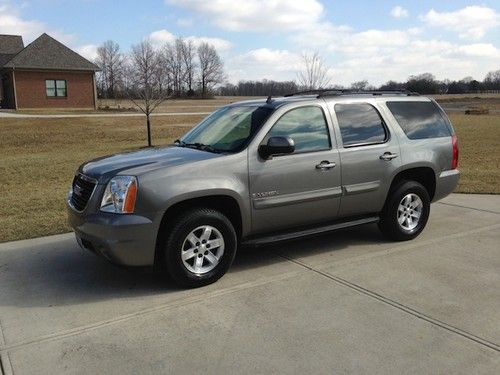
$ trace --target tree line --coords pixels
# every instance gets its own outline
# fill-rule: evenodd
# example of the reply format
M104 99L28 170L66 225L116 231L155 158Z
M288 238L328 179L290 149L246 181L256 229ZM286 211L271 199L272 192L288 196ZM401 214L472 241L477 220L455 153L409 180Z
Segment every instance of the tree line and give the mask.
M225 80L224 65L222 60L214 46L205 42L196 45L192 40L179 38L158 48L148 39L132 46L130 54L121 53L120 46L116 42L109 40L98 47L95 62L100 69L96 76L96 84L99 98L122 98L139 99L144 96L145 84L152 95L156 97L192 97L197 96L205 98L213 94L214 87Z
M311 89L311 90L325 88L340 89L347 89L356 91L377 90L406 90L423 94L459 94L493 92L500 92L500 70L495 70L488 73L482 81L475 80L471 77L466 77L460 80L438 80L430 73L426 73L410 76L407 80L402 82L391 80L379 86L372 85L366 80L358 81L346 86L336 84L326 85L328 84L306 86L308 85L302 85L295 81L286 81L280 82L269 80L259 80L240 81L236 84L227 83L218 87L217 94L225 96L253 96L284 95L288 93Z

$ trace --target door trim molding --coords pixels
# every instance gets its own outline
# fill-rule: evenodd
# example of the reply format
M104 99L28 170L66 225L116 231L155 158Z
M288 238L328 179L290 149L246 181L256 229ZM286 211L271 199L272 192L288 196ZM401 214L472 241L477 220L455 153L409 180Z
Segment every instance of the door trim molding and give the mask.
M256 210L288 205L308 202L325 199L339 197L342 195L342 189L339 185L339 187L315 190L311 191L287 194L285 195L278 195L262 198L253 198L253 206Z
M374 181L363 183L348 185L344 185L345 195L351 195L364 193L372 191L378 190L381 184L380 180L376 180L378 181Z

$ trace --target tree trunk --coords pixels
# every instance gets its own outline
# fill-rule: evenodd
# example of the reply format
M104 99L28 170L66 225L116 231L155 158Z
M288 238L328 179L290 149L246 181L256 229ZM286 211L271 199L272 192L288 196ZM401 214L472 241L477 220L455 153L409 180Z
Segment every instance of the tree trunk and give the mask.
M152 146L151 135L151 130L150 117L149 113L146 115L147 119L147 130L148 146L150 147Z

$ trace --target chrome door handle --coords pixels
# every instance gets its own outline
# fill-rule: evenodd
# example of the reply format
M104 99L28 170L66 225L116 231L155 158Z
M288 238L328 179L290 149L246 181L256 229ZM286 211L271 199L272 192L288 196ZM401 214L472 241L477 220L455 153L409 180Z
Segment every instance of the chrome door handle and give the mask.
M388 152L385 153L380 156L381 161L382 160L389 161L397 157L398 155L394 153Z
M333 168L337 165L336 164L335 162L330 162L326 160L325 160L320 163L316 165L316 169L326 170L329 169Z

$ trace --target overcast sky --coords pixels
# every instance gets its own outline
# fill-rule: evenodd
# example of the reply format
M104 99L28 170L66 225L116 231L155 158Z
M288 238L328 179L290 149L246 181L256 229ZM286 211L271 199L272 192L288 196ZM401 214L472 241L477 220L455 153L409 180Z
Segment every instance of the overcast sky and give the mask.
M94 0L55 0L21 1L0 0L0 34L22 34L26 44L45 31L90 59L95 56L96 46L108 39L117 41L125 52L142 38L149 37L159 45L180 36L197 41L205 40L215 45L224 59L229 81L236 82L241 79L270 79L279 80L294 79L301 65L300 54L318 50L329 66L333 83L346 84L364 79L374 84L380 84L390 79L405 80L409 75L430 72L438 78L460 79L466 76L481 80L488 71L500 69L500 0L471 1L453 0L386 1L380 0L345 1L293 0L124 0L116 1Z

